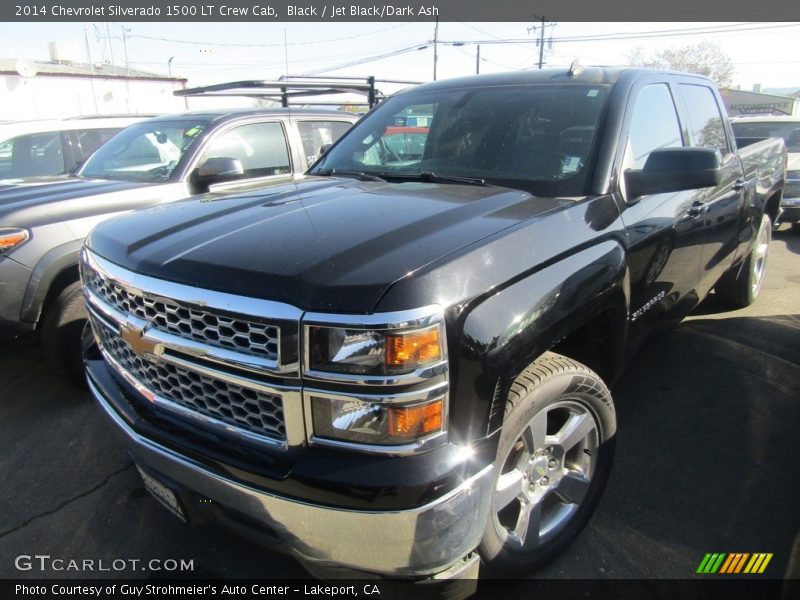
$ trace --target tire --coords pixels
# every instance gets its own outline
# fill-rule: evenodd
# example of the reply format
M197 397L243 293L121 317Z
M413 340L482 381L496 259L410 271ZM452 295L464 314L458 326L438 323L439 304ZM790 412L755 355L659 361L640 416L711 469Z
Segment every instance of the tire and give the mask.
M715 286L716 295L726 304L738 308L742 308L752 305L758 297L762 288L766 270L772 228L770 216L763 214L753 247L742 265L736 266L726 273Z
M791 224L791 231L794 233L800 233L800 222L796 222Z
M40 333L43 351L47 361L56 371L81 385L85 384L82 352L83 342L83 332L88 318L79 281L70 284L62 290L47 310L43 318Z
M600 378L586 366L558 354L546 353L525 370L513 383L510 391L495 463L495 476L490 511L478 551L487 575L519 576L540 567L553 559L575 539L590 518L603 492L613 461L616 427L616 416L610 392Z

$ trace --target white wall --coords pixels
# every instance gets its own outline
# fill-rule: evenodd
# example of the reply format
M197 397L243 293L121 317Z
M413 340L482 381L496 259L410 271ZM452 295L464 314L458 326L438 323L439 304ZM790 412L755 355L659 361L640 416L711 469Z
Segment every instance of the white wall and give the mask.
M112 79L94 79L79 77L52 77L42 74L31 78L0 74L0 120L20 120L58 118L82 115L105 114L156 114L186 111L186 104L183 98L175 97L172 92L180 87L178 84L164 81L128 81Z

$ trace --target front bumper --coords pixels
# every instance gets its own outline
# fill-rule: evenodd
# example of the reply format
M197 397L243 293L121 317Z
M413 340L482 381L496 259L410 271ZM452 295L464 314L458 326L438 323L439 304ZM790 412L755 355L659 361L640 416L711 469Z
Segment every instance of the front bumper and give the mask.
M323 506L283 497L232 480L211 472L198 462L144 437L131 428L109 401L101 384L89 375L88 382L93 395L123 436L135 461L146 469L220 507L223 513L237 515L239 523L250 523L253 530L268 531L271 545L294 556L313 570L331 568L373 573L385 576L426 577L443 571L456 564L477 547L488 515L494 466L489 465L443 496L422 506L408 510L378 511L354 510Z

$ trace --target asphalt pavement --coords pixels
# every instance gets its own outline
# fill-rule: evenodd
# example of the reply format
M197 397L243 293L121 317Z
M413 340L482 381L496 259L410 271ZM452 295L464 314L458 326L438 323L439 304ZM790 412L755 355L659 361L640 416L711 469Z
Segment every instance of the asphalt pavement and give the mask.
M773 237L763 295L752 308L729 312L711 297L680 325L652 337L613 389L619 420L616 460L607 490L591 522L577 540L558 560L533 576L545 578L691 578L706 552L766 552L774 555L765 574L777 578L800 578L800 236L785 229ZM116 559L193 561L193 570L173 576L241 578L308 578L296 561L251 543L211 523L187 528L149 496L120 442L86 392L50 373L38 349L21 343L0 347L0 560L0 578L160 576L158 572L138 573L139 568L105 571L41 569L18 556L49 555L52 559L92 560L109 568Z

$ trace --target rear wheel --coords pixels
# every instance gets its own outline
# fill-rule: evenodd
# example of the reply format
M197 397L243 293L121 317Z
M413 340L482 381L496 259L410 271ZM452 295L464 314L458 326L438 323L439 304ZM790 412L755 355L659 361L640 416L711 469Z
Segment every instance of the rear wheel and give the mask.
M715 287L716 295L726 303L735 307L741 308L751 305L759 296L765 276L772 228L770 217L765 214L762 218L753 248L741 266L737 266L725 274Z
M588 521L600 498L609 474L613 456L616 418L610 393L600 378L587 367L560 355L547 353L525 370L512 386L495 464L495 478L491 509L479 550L488 574L521 574L544 564L559 554L578 534Z
M796 223L792 223L791 230L795 233L800 233L800 222L794 222Z
M64 288L48 308L43 318L40 332L43 351L47 362L57 371L82 385L84 381L84 367L82 355L82 347L83 331L88 319L81 290L80 282L73 282Z

